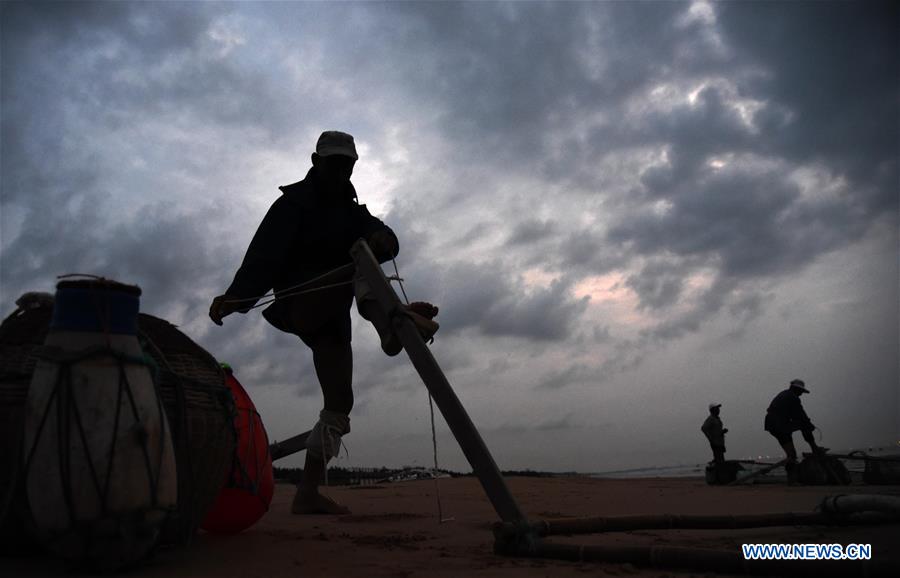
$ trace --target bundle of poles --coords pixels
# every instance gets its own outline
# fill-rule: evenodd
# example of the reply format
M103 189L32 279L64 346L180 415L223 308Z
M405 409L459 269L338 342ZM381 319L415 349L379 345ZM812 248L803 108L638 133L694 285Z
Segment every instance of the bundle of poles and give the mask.
M583 518L538 521L525 527L512 523L495 524L495 550L502 554L520 555L576 561L589 561L631 564L648 567L721 572L735 574L809 576L898 576L900 567L896 562L875 560L851 561L745 560L741 552L709 549L660 546L613 546L560 544L542 540L549 536L591 534L640 530L684 529L728 530L784 526L800 526L897 524L900 520L900 497L876 495L844 495L825 498L816 512L745 515L696 516L688 515L655 515Z

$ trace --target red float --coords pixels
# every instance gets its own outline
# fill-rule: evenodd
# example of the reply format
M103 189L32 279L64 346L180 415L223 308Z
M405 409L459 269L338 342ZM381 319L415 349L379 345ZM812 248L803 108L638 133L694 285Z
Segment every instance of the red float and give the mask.
M267 435L259 414L249 396L233 374L230 367L223 363L227 375L226 380L235 400L236 447L231 469L223 487L207 514L201 526L206 531L217 534L236 534L253 525L267 512L273 496L274 486L272 463Z

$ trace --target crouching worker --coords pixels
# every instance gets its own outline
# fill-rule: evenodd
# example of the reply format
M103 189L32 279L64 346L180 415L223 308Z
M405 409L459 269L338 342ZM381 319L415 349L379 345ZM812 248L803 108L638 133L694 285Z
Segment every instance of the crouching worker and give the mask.
M763 428L770 433L779 443L785 452L787 460L785 467L789 483L796 483L798 479L798 469L797 452L793 442L793 431L800 431L804 439L809 445L813 453L819 455L823 454L828 450L817 445L813 436L814 426L804 410L799 396L810 393L804 382L799 379L795 379L790 382L789 387L777 394L768 407Z
M357 202L356 192L350 180L358 156L352 135L328 130L319 137L312 159L312 167L302 181L280 187L282 195L273 203L252 239L243 261L227 291L213 300L209 313L211 319L220 326L224 317L236 311L245 313L269 290L274 289L276 300L262 312L268 322L280 330L297 335L312 352L315 370L324 398L324 406L308 440L304 474L292 504L294 514L347 514L350 510L319 493L319 489L328 461L339 453L342 437L350 432L350 412L353 406L350 308L354 297L353 268L341 266L352 264L349 249L360 238L366 239L377 259L382 263L396 256L399 250L398 239L392 230ZM386 316L371 298L357 295L357 305L361 315L375 325L386 353L394 356L402 349ZM414 311L407 311L426 339L438 328L436 323ZM335 285L327 288L297 294L295 286L314 279L316 286ZM436 308L424 312L436 314Z

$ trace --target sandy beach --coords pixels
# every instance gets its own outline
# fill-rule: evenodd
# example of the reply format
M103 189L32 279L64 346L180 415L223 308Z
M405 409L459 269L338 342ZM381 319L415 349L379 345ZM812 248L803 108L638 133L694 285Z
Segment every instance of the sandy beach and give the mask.
M492 525L498 519L475 477L438 480L444 522L439 521L435 481L425 480L352 487L332 487L324 490L354 511L350 516L293 516L289 511L294 486L278 483L270 510L257 525L238 535L222 537L200 532L191 547L163 549L151 560L124 573L133 578L209 577L224 578L270 578L306 576L436 577L467 576L489 577L540 576L633 576L710 575L661 569L639 568L629 564L587 563L504 557L493 553ZM530 521L565 517L653 514L749 514L812 511L824 496L843 494L900 494L900 486L787 486L771 484L735 487L714 487L697 478L597 479L578 477L539 478L517 477L506 481ZM664 545L739 551L741 543L871 543L873 559L900 560L900 524L844 527L820 526L727 530L647 530L555 538L559 542L616 545ZM3 576L42 577L67 575L63 563L39 554L2 559Z

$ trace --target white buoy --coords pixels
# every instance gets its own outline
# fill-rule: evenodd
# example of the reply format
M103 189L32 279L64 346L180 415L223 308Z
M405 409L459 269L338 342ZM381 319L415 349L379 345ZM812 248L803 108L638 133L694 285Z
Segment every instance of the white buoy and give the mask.
M157 543L163 521L176 509L177 485L175 459L169 426L147 361L136 338L140 288L101 279L60 282L57 287L53 318L41 358L34 371L27 399L24 436L25 484L35 535L50 551L78 563L106 569L119 568L146 556Z

